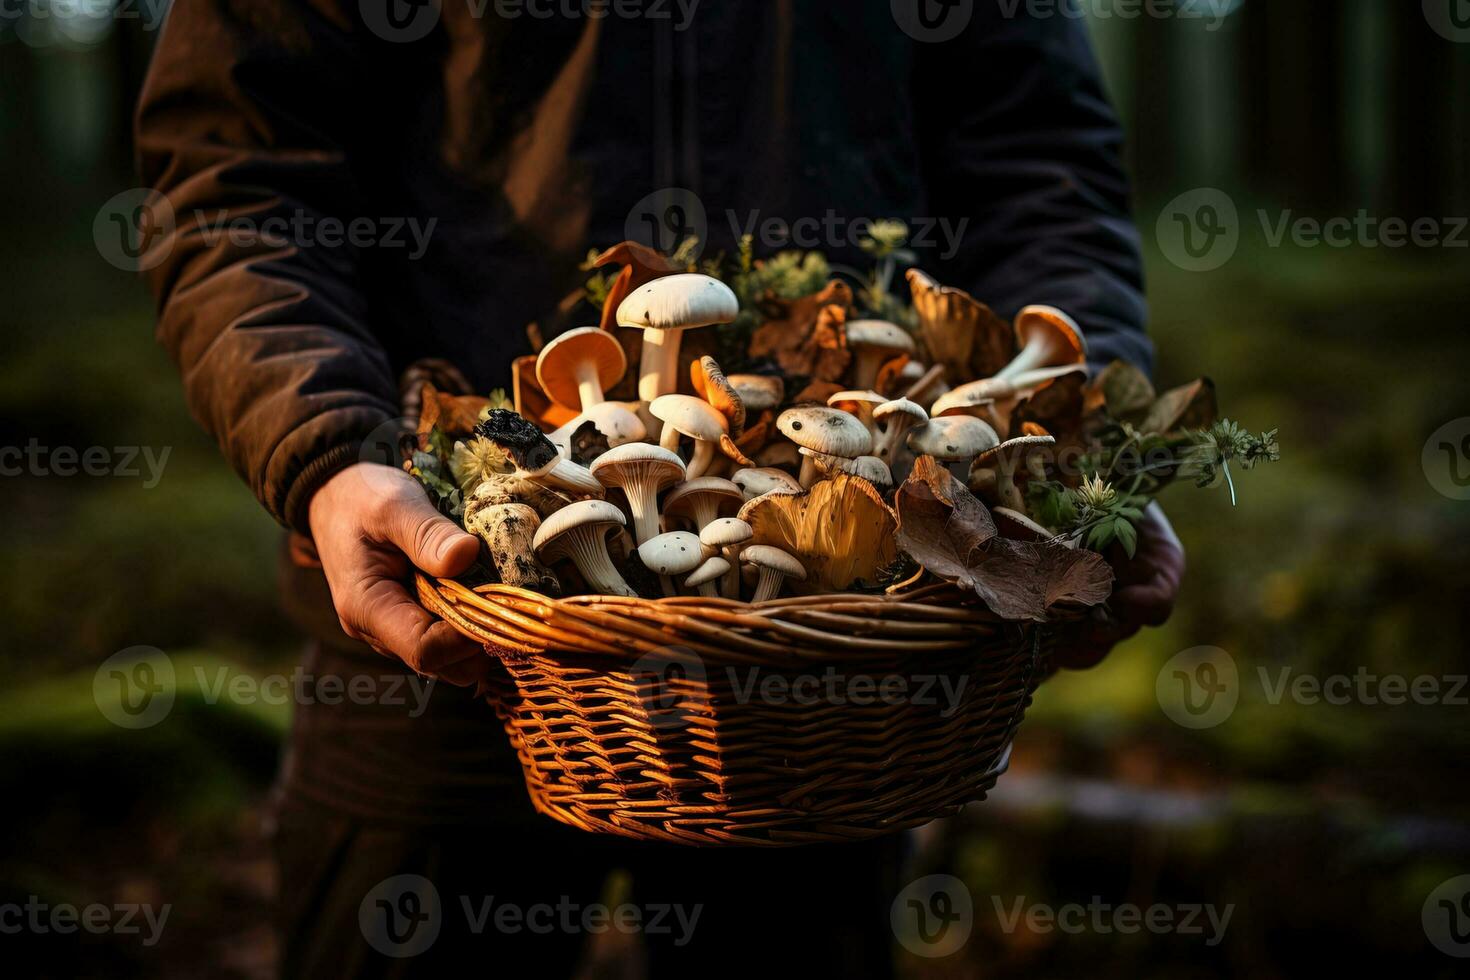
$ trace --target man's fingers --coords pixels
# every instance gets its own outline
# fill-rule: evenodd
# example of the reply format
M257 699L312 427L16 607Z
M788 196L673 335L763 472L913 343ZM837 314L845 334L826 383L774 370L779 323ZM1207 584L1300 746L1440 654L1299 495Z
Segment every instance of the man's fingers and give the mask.
M484 665L475 663L475 659L489 661L481 647L446 623L435 618L414 601L399 582L382 579L360 591L346 619L366 641L382 652L393 654L419 673L442 677L452 683L469 685L478 681Z
M479 555L479 540L439 513L421 494L418 498L394 501L388 509L381 530L386 539L405 553L414 565L432 576L451 577L465 572Z

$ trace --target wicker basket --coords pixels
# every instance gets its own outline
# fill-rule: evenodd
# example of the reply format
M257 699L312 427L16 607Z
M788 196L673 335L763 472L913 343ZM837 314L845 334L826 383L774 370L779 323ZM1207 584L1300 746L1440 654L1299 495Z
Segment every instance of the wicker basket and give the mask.
M655 600L598 596L556 599L499 584L475 588L419 575L416 586L425 606L486 646L507 668L493 683L492 698L520 759L536 809L572 827L635 838L698 845L789 845L870 838L925 823L984 797L1003 769L1009 744L1041 673L1043 633L1002 623L949 585L928 586L897 595L821 595L753 604L690 596Z

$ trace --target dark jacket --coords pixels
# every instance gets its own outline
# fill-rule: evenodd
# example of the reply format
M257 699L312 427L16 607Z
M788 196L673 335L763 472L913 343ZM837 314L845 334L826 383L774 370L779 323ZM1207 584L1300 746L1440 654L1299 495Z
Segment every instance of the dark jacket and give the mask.
M707 213L709 250L731 249L738 233L756 222L758 250L774 251L771 217L818 233L805 243L853 261L854 219L895 217L964 231L955 249L937 231L919 248L922 267L1010 314L1028 302L1067 309L1087 330L1093 360L1148 362L1137 235L1129 216L1118 125L1105 97L1083 24L1067 16L1036 18L992 0L942 7L970 21L948 42L918 41L899 26L890 0L710 0L690 6L669 0L569 3L565 0L434 0L418 22L405 0L178 0L162 32L137 117L143 179L168 197L176 220L147 279L159 302L159 338L179 364L191 408L274 518L302 530L309 496L333 472L356 459L363 437L398 413L395 377L406 364L428 355L455 361L481 389L507 383L510 359L526 352L525 323L549 320L558 301L585 276L575 268L588 249L627 238L633 204L662 187L691 190ZM325 218L369 220L355 242L320 233ZM217 235L222 223L241 218L274 236ZM433 223L420 255L405 230Z

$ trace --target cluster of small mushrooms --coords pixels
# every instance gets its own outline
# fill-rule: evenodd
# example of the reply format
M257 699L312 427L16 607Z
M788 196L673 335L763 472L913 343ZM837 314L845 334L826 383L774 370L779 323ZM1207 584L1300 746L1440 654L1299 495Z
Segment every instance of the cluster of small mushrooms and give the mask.
M628 358L614 333L593 326L570 330L543 346L535 363L535 378L550 400L577 415L549 434L511 410L492 410L475 430L514 461L514 473L485 480L465 498L465 526L486 541L502 582L557 595L577 590L581 583L551 570L573 565L587 592L616 596L640 595L628 579L669 596L687 594L765 602L808 576L801 557L753 540L746 508L765 494L799 494L837 473L866 480L881 496L903 480L917 455L930 455L998 504L1001 515L1046 534L1026 519L1014 478L1018 471L1036 472L1052 437L1032 422L1009 433L1008 411L1025 393L1082 368L1084 349L1078 326L1057 309L1037 306L1022 310L1014 324L1018 354L993 377L949 388L956 371L927 343L934 365L917 364L914 336L896 324L872 319L845 322L849 387L821 400L787 404L783 378L772 374L724 374L712 356L680 363L682 332L732 322L739 312L736 295L715 277L689 273L658 277L631 292L616 310L618 326L643 331L637 402L608 401L604 394L622 381ZM900 359L899 394L891 398L872 390L882 368ZM686 369L694 395L676 391Z

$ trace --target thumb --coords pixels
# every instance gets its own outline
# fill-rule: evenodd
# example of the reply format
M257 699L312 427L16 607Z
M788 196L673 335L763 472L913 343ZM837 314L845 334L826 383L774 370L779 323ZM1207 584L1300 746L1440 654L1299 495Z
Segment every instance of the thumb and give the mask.
M401 501L392 511L383 530L388 540L405 553L415 566L434 576L449 577L463 573L479 555L479 540L439 513L426 498L421 496Z

